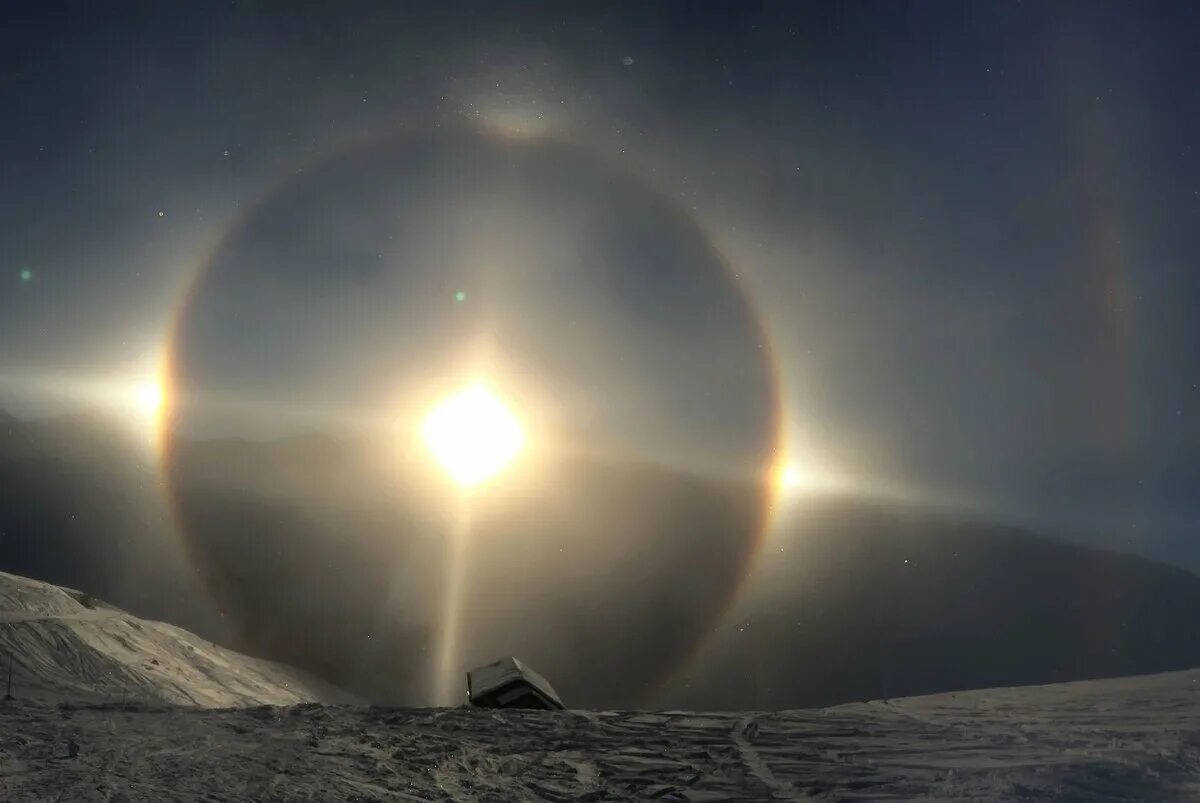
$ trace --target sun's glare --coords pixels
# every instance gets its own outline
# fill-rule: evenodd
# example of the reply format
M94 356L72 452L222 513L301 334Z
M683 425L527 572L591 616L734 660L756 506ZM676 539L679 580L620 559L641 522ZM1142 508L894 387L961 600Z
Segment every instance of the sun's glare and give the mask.
M464 487L473 487L491 478L509 464L520 452L524 439L520 425L506 406L484 384L476 384L444 400L429 413L422 428L424 440L436 460L458 484Z

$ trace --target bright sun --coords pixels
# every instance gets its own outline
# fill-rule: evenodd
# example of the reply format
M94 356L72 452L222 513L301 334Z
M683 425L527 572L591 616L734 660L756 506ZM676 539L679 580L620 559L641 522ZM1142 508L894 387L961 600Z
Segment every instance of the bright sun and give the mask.
M438 462L459 485L466 487L476 486L494 476L515 458L523 445L523 435L519 424L507 407L482 384L476 384L444 400L433 409L424 421L422 432L425 441Z

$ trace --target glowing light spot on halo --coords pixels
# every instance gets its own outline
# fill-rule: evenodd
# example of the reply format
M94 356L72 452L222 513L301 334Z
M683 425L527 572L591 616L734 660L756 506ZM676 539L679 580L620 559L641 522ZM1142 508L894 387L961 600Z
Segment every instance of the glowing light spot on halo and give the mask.
M804 494L813 489L814 477L800 463L788 461L780 464L774 469L773 478L776 491L781 499L793 498Z
M134 399L138 408L142 411L149 414L157 414L163 407L165 396L161 382L157 380L144 381L135 388Z
M481 484L494 476L514 460L523 446L524 438L521 427L509 409L484 384L476 384L438 403L425 419L422 429L423 439L436 460L459 485L469 488Z
M151 450L161 453L163 433L162 429L168 411L170 387L168 374L162 368L152 373L143 373L125 377L110 384L109 403L118 409Z
M455 302L461 302L465 300L466 296L465 292L461 291L457 291L455 295Z
M777 491L784 497L791 497L822 492L835 492L846 487L846 481L837 473L826 468L792 459L779 464L774 470L774 480Z
M797 466L789 465L785 465L780 470L778 479L781 487L785 489L792 489L800 487L804 482L804 478L802 472Z
M32 270L28 269L21 270L19 275L21 280L24 282L28 282L32 280L33 276Z
M535 139L549 135L560 126L560 114L550 106L538 103L534 98L522 99L502 95L498 97L479 98L472 103L476 120L484 130L494 135L511 139Z
M159 431L166 413L167 403L167 379L165 374L161 372L156 375L138 380L131 384L125 392L125 405L131 416L142 426L147 427L151 438L156 440L162 435Z

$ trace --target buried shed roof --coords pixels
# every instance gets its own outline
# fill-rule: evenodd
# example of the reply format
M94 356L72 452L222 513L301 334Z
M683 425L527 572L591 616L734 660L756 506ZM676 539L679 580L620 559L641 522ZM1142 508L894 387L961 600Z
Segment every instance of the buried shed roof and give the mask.
M472 700L479 700L490 694L514 683L525 682L561 708L563 705L557 693L546 679L515 658L510 656L472 670L468 674L468 697Z

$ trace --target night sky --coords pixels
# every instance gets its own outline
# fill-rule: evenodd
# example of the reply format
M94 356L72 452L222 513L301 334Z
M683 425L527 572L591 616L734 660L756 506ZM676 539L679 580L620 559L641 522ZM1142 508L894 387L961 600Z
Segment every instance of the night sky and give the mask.
M513 364L530 394L611 445L618 432L667 463L703 470L757 448L770 427L770 372L777 372L787 454L803 476L886 496L957 505L1068 537L1200 569L1200 274L1195 266L1200 215L1200 19L1190 3L781 3L539 4L287 3L62 4L4 3L0 28L0 406L29 418L89 405L88 390L152 373L182 317L179 371L262 410L284 398L313 410L360 410L384 394L367 379L418 375L426 341L453 339L452 317L468 307L530 345ZM457 235L449 219L465 208L441 172L388 195L383 177L462 163L454 148L491 162L494 184L470 187L470 198L504 207L517 185L530 194L502 220L506 264L532 265L570 238L552 213L577 202L589 222L593 255L611 280L597 285L582 262L549 284L494 277L487 246ZM356 307L379 299L378 260L413 263L394 311ZM294 294L319 284L309 297L347 304L321 331ZM522 172L506 173L471 137L521 151ZM595 328L575 342L561 336L572 313L592 314ZM396 253L381 248L391 224L417 233ZM605 408L590 418L569 405L566 385ZM225 419L243 434L277 434L277 426ZM640 362L602 359L619 336ZM598 197L624 213L599 220L586 207ZM435 143L429 162L411 147L412 137ZM556 158L563 166L553 179L536 178ZM699 283L671 273L698 265ZM260 328L227 326L223 313ZM446 261L461 246L463 266Z

